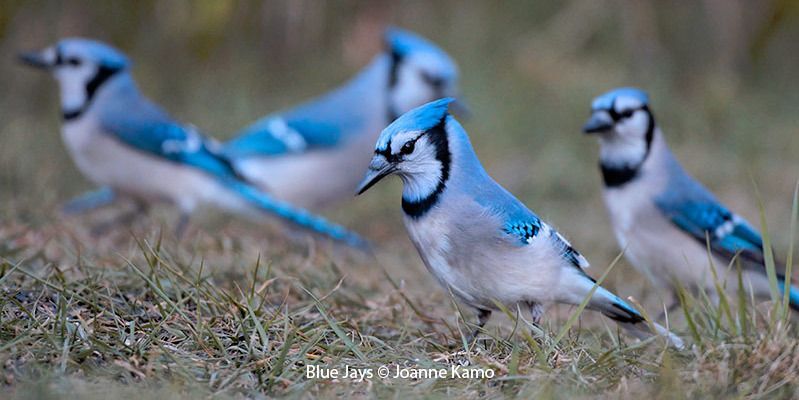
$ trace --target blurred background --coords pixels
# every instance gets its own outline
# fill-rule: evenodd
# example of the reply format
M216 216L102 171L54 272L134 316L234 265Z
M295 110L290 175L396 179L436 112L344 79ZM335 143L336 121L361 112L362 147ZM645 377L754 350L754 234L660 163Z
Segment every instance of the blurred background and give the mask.
M17 51L42 48L67 35L101 39L121 49L134 60L133 74L145 93L183 122L195 124L205 133L222 138L263 115L332 89L353 75L382 49L382 30L389 24L413 30L439 44L460 64L462 91L475 112L465 125L485 166L496 179L564 233L593 264L596 277L618 252L601 202L596 140L580 134L592 97L619 85L639 86L649 92L656 117L679 160L726 203L758 226L760 200L779 255L787 251L792 195L799 173L799 2L788 0L709 0L686 2L572 0L543 2L517 1L331 1L299 0L258 2L238 1L0 1L0 222L43 228L60 218L57 205L92 186L79 174L61 144L57 87L49 77L17 65ZM407 265L409 274L425 279L422 264L414 255L401 223L399 181L394 181L325 214L369 236ZM224 218L202 222L203 229L238 223ZM617 283L628 265L611 274ZM82 218L70 218L68 223L83 224Z

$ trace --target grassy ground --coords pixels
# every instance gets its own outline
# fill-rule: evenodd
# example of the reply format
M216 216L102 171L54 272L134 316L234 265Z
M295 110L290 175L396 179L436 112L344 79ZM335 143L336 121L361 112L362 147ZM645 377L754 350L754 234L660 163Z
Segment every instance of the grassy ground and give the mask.
M90 237L87 227L116 212L110 209L88 217L61 217L58 204L91 186L77 173L60 143L56 88L46 77L17 67L12 56L17 49L39 47L66 33L113 38L135 59L134 73L144 91L178 116L222 137L259 116L325 90L355 72L380 46L372 40L354 50L337 41L294 43L309 52L270 53L235 28L211 51L191 52L198 40L181 39L170 27L178 22L139 21L143 35L125 35L99 17L78 23L95 8L75 1L62 8L30 6L8 22L0 47L0 139L0 359L4 396L29 398L137 396L143 398L206 396L241 397L336 395L366 397L489 397L592 398L796 397L799 368L797 333L769 303L733 298L719 308L700 298L690 300L690 312L670 315L671 327L691 344L682 353L665 349L662 342L637 343L589 311L570 325L573 308L554 308L548 312L543 332L533 333L513 309L489 323L484 342L474 346L459 341L472 312L463 310L432 280L406 237L400 218L397 181L325 213L371 238L379 246L375 259L271 226L263 227L213 214L197 218L186 239L178 243L170 234L176 216L167 208L99 239ZM638 85L650 91L656 115L680 161L732 208L759 226L761 207L777 254L784 260L790 249L792 200L799 169L795 105L799 100L792 59L781 58L795 41L796 27L781 32L759 61L733 74L703 58L713 42L704 35L689 36L704 26L686 11L661 15L687 29L663 34L664 56L647 64L625 49L612 11L577 9L607 21L578 46L580 32L564 31L555 6L541 6L532 13L522 3L502 9L480 3L457 5L393 9L392 22L418 30L440 42L462 64L463 88L476 116L464 124L491 175L553 224L592 262L591 275L599 278L619 253L600 200L596 142L579 134L592 97L617 85ZM491 369L492 379L305 379L307 365L378 370L380 366ZM605 284L625 297L631 296L652 315L660 314L662 295L622 260L611 271ZM319 36L353 39L346 17Z
M419 269L412 251L402 248L381 252L378 260L310 240L288 242L278 234L257 237L251 229L227 225L213 235L199 231L180 244L146 225L95 240L69 220L37 229L11 223L0 229L0 305L0 352L4 384L14 398L60 398L65 395L105 398L115 395L151 398L217 395L225 397L352 395L371 397L431 396L492 397L513 395L544 398L657 396L664 398L794 396L799 365L799 343L779 310L746 298L725 298L717 308L701 297L688 299L690 313L671 314L672 327L691 343L689 349L675 353L658 340L637 343L589 312L570 325L577 310L566 308L550 310L543 332L532 329L516 309L494 320L479 343L463 343L460 339L473 315L460 308ZM490 374L475 378L382 379L376 376L379 367L429 369ZM372 371L372 379L307 379L308 366L342 371L346 368ZM658 312L652 295L642 299L652 313Z

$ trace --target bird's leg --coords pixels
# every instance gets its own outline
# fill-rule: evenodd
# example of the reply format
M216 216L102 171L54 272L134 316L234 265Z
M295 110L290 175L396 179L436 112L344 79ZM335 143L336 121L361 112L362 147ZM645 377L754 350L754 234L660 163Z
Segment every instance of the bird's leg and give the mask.
M480 331L485 325L489 319L493 311L486 309L478 309L478 320L476 329L473 332L468 341L470 342L474 340L479 335Z
M657 320L661 321L665 319L667 315L669 315L675 311L681 306L679 298L676 294L673 294L672 297L670 304L667 306L665 310L661 312Z
M184 236L188 227L189 219L189 215L185 213L182 213L179 218L176 225L175 231L176 239L181 240Z
M117 196L111 188L107 187L104 187L99 189L82 194L70 200L63 205L62 204L61 211L66 215L76 215L90 212L91 211L108 206L116 202Z
M138 217L147 211L147 206L144 202L138 201L134 201L134 209L122 213L111 219L94 226L91 229L91 234L96 237L104 234L117 225L127 225L133 222Z
M539 303L532 302L528 303L528 307L529 305L532 321L535 326L540 327L541 320L545 312L544 306Z

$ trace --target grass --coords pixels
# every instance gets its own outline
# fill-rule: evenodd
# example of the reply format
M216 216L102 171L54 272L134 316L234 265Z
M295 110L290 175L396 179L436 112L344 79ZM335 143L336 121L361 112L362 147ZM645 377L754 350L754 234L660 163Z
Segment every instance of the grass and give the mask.
M369 257L313 241L286 242L277 231L257 241L247 227L224 226L220 236L197 231L180 243L147 227L118 232L96 244L82 228L32 229L16 224L0 229L0 362L9 396L17 398L137 396L143 398L211 396L230 397L289 396L358 396L362 397L439 396L471 398L512 396L546 398L581 397L638 397L645 395L668 398L727 397L791 397L799 388L795 379L799 371L799 344L789 319L773 317L784 314L781 298L771 306L740 295L733 299L723 294L717 304L682 291L683 315L670 315L672 326L693 344L684 352L669 351L661 341L636 342L591 313L581 314L581 307L556 309L548 314L543 330L533 331L518 309L504 309L508 322L489 324L481 341L469 344L460 340L474 316L459 309L441 289L427 296ZM381 367L491 370L492 378L460 379L306 379L307 368L376 370ZM250 250L265 247L263 242L277 243L282 250L265 257Z

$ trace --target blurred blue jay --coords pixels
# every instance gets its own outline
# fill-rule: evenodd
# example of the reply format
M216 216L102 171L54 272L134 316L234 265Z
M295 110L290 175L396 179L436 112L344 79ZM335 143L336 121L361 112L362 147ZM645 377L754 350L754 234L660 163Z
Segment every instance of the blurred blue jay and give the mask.
M387 175L397 174L403 181L402 206L405 224L411 238L428 269L440 283L462 301L478 310L479 326L485 324L495 306L495 300L507 305L521 305L530 309L534 323L539 324L546 305L553 303L580 304L597 284L584 270L589 264L564 238L491 178L482 167L463 128L447 111L451 99L440 99L408 112L392 123L381 133L365 177L357 190L361 194ZM652 327L677 347L682 347L682 341L662 327L648 324L641 314L623 300L602 287L597 287L586 306L614 320L637 338L653 336Z
M208 204L233 212L257 215L271 214L306 228L353 245L364 245L362 239L340 227L283 202L275 200L242 179L236 172L228 160L217 151L213 142L199 134L193 127L179 124L139 92L129 71L129 62L122 53L104 44L91 40L75 38L62 40L55 45L38 52L21 54L21 59L29 65L49 70L59 83L63 118L62 137L79 170L92 182L103 187L100 191L67 206L77 209L122 195L134 199L142 210L149 202L164 201L174 204L181 212L181 221L178 225L178 232L182 231L189 215L200 205Z
M677 284L689 290L704 290L716 297L713 274L707 249L709 244L718 279L732 289L738 289L737 270L732 262L734 257L741 263L745 288L760 297L770 296L770 291L764 261L763 244L760 234L744 219L728 210L705 188L682 168L669 149L651 111L647 94L636 88L618 88L593 99L591 119L584 125L584 132L596 135L600 142L600 166L604 184L604 198L617 239L628 260L657 286L677 290ZM799 289L792 285L788 290L791 307L796 309L799 305ZM784 275L778 275L780 290L784 290Z
M456 65L448 55L434 44L412 33L398 29L388 29L385 35L385 51L379 55L354 78L340 87L318 98L289 110L266 116L243 130L238 137L223 145L222 152L232 160L237 172L279 198L308 207L319 207L350 197L360 178L360 173L368 164L373 145L380 131L400 114L434 99L457 94L458 72Z

